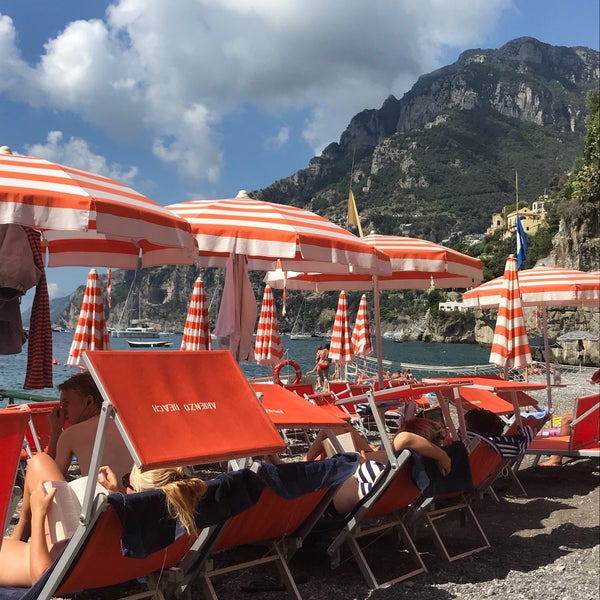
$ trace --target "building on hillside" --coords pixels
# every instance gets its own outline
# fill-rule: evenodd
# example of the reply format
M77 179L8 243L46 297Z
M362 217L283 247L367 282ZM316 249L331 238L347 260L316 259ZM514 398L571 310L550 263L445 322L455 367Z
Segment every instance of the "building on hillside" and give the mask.
M445 302L440 302L438 306L439 311L445 312L456 311L460 312L464 312L466 309L463 302L455 301L447 301Z
M540 197L544 199L534 201L531 208L525 207L520 207L518 213L524 229L527 234L532 235L536 232L539 227L546 219L545 200L545 196ZM513 207L507 206L499 213L492 214L492 225L486 230L486 235L490 235L500 229L506 229L505 238L513 234L515 230L516 210L509 211Z

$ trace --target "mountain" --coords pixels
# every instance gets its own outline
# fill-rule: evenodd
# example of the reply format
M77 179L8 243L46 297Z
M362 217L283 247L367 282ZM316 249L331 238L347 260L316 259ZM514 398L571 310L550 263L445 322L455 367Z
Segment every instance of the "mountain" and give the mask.
M344 225L350 176L364 231L419 236L438 242L459 240L466 234L484 232L490 222L491 214L515 200L515 171L519 172L520 197L530 201L543 194L567 170L581 153L585 128L585 94L598 86L600 72L598 52L587 48L554 47L531 38L521 38L510 42L498 50L468 50L455 63L423 76L400 100L390 95L379 109L365 110L354 117L338 142L327 146L320 157L312 158L308 167L254 194L262 199L305 206Z
M492 214L515 201L515 170L519 173L519 199L529 202L564 185L565 175L582 155L584 145L587 91L598 88L600 79L599 52L586 48L554 47L531 38L519 38L496 50L468 50L455 63L421 77L400 100L390 95L379 109L363 110L352 119L339 141L326 147L321 156L311 159L308 167L251 194L262 199L307 207L345 227L350 175L364 231L410 235L448 244L464 240L468 234L482 234L490 224ZM161 329L182 330L194 279L201 272L209 302L222 287L223 271L190 267L163 267L133 271L114 271L112 281L112 309L107 311L110 326L127 326L132 317L146 319ZM437 340L466 339L463 332L473 328L473 322L439 322L425 332L422 319L426 308L436 308L435 299L413 290L399 290L381 294L383 330L416 327L415 335ZM331 328L337 299L335 294L311 294L306 304L305 330L326 331ZM598 240L598 227L582 227L579 220L565 230L572 241L562 240L556 263L579 264L570 256L585 248L586 237ZM75 326L84 288L80 288L56 324L71 327ZM289 331L303 301L300 294L288 293L287 317L280 317L280 328ZM250 274L257 298L261 298L263 273ZM350 314L355 314L360 294L348 294ZM215 322L218 300L211 308L211 324Z

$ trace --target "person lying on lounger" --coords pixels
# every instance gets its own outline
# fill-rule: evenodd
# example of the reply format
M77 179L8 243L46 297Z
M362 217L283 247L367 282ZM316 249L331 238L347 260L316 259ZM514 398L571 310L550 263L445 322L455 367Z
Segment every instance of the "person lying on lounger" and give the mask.
M333 499L333 505L337 513L346 514L352 510L356 504L360 500L371 490L376 479L383 471L388 460L387 453L378 446L371 445L365 438L349 425L345 430L351 432L355 450L361 454L362 460L356 472L340 486ZM445 476L450 472L451 464L449 456L441 448L446 443L448 433L446 427L439 423L425 418L416 418L405 421L404 430L396 434L392 443L393 449L396 453L404 449L412 449L426 457L433 459L436 463L441 474ZM314 460L326 455L323 442L327 437L327 433L321 430L309 449L304 459L309 461ZM270 457L271 462L281 462L277 457Z
M22 587L28 587L34 584L50 566L67 541L51 545L48 533L46 517L56 490L45 491L43 481L64 481L62 473L53 459L46 454L37 454L31 460L26 474L25 487L29 489L31 513L31 537L29 542L15 539L4 539L0 548L0 585ZM98 478L101 489L108 493L125 488L127 493L159 488L164 491L169 515L178 519L186 531L191 535L196 535L194 513L197 503L206 495L207 485L202 479L194 477L184 468L158 469L142 472L135 466L123 477L123 481L119 482L114 471L109 466L103 466L99 469Z

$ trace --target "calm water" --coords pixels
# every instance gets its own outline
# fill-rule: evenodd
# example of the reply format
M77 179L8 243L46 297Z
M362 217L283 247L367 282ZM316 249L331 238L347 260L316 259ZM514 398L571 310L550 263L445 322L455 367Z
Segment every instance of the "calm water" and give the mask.
M455 366L488 364L489 350L472 344L450 344L411 342L398 343L385 339L382 341L384 358L392 361L392 370L399 368L402 363ZM27 360L27 345L21 354L0 356L0 389L22 390ZM291 340L286 336L282 336L287 358L297 361L305 372L314 366L314 358L317 346L326 341L316 338L305 340ZM54 358L61 364L53 367L53 377L55 385L78 371L65 365L68 357L72 340L72 334L54 332L53 337ZM270 369L253 363L241 363L242 370L249 376L253 377L270 375ZM125 338L111 338L112 350L130 350ZM174 343L166 350L179 351L182 336L174 335L168 338ZM52 388L30 392L44 395L54 395Z

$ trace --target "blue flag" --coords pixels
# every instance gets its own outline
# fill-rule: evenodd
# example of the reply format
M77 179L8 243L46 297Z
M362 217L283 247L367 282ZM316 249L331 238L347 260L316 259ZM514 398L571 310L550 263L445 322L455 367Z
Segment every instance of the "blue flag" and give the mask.
M526 259L526 252L528 247L528 243L526 237L519 215L517 213L515 221L517 237L517 259L519 270Z

